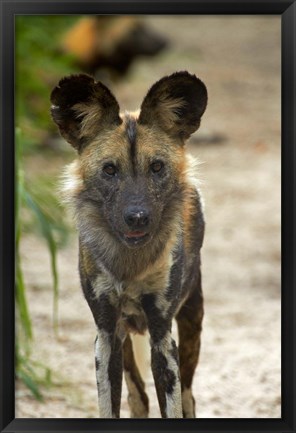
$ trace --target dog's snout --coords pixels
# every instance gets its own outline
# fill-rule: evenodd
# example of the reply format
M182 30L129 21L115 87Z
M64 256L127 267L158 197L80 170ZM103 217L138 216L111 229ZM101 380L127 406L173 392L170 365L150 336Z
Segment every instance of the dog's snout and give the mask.
M149 212L147 209L134 206L128 206L125 211L124 214L124 219L126 224L132 229L145 228L149 223Z

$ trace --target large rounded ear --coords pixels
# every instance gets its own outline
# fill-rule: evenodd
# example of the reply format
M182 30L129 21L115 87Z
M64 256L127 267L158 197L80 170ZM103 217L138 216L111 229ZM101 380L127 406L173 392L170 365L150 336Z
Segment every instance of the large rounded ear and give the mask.
M84 74L72 75L61 79L57 87L54 88L51 94L51 112L53 119L58 126L61 134L71 145L79 151L94 138L103 128L109 128L113 125L117 125L121 123L119 115L119 105L115 98L106 86L99 82L95 82L93 78Z
M187 139L199 127L201 118L206 108L207 102L207 90L203 82L194 75L190 75L187 71L182 72L178 72L163 78L154 84L148 92L142 103L139 119L139 123L159 127L172 136L181 138L183 140Z

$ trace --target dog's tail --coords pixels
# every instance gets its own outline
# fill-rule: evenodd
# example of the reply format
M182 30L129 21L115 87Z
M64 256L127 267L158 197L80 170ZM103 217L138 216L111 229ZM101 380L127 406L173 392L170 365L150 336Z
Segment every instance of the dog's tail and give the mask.
M131 337L133 346L133 350L135 358L136 363L143 380L147 379L147 377L150 371L151 357L150 353L149 336L148 331L143 335L135 334L131 334Z

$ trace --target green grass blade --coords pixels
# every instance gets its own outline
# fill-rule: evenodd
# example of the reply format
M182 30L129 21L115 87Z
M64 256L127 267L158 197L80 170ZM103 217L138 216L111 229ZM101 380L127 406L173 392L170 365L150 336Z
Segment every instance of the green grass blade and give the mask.
M17 377L22 381L24 382L24 383L29 389L32 393L35 398L39 401L43 401L43 397L39 389L39 387L37 383L34 379L32 375L27 372L23 369L19 369L17 373Z
M19 211L23 198L23 178L22 173L18 170L18 182L16 194L16 204L15 209L16 229L15 235L16 249L15 265L16 287L16 304L18 308L21 326L28 343L31 339L32 341L33 336L32 325L27 302L26 295L26 291L21 264L20 254L19 250L19 246L21 235L21 222L19 216Z
M28 341L32 341L33 337L32 325L27 303L25 286L21 266L19 254L17 254L16 261L16 301L20 317L20 322L25 335Z
M24 197L27 205L32 211L35 215L39 223L42 234L47 243L50 254L52 276L53 276L54 303L53 306L54 320L54 324L55 330L57 330L58 322L58 293L59 295L58 286L57 259L57 248L53 233L52 227L49 220L46 217L42 209L29 193L28 191L25 191Z

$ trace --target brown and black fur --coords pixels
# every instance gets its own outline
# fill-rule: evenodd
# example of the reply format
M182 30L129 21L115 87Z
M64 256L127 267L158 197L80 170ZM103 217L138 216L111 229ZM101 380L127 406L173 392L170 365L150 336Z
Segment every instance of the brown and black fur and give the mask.
M139 371L135 363L130 333L150 333L151 364L162 417L166 418L195 417L195 405L191 390L192 382L199 355L201 326L203 315L203 302L201 285L200 256L204 233L204 220L200 196L191 172L192 160L186 155L184 145L187 138L198 128L207 104L206 86L195 76L183 71L163 78L153 85L144 99L138 115L128 113L120 115L118 102L104 85L85 75L70 76L62 79L51 95L52 115L63 136L78 151L77 159L68 167L64 185L64 195L74 212L79 234L79 267L82 289L93 315L97 329L95 345L96 370L100 417L120 417L120 409L122 374L124 370L129 392L131 417L148 417L148 400ZM177 320L179 336L179 348L170 334L173 317Z

